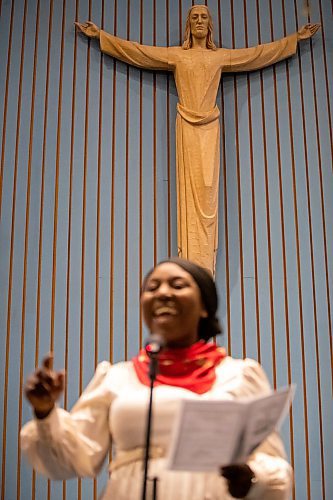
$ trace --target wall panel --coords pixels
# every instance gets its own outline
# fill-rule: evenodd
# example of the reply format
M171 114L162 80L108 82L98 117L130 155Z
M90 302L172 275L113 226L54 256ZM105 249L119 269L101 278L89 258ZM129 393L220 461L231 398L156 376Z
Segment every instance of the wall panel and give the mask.
M73 20L92 19L104 29L123 38L153 45L180 45L187 11L194 2L187 0L0 0L0 327L2 339L0 383L4 389L0 407L1 464L1 499L96 499L107 479L106 467L98 480L75 480L53 483L35 474L22 458L18 440L19 429L32 415L22 396L23 379L39 364L45 352L54 349L56 366L67 369L67 385L61 404L69 409L92 376L98 361L129 359L136 353L146 333L138 306L140 285L145 272L159 260L177 252L175 160L175 126L177 95L172 74L135 69L101 54L97 43L74 33ZM295 57L261 71L223 76L216 103L221 109L221 153L219 237L216 278L220 294L220 313L225 329L223 342L234 357L249 356L260 360L274 388L296 382L297 391L290 415L281 432L295 472L294 499L333 499L332 467L333 463L333 366L332 361L333 255L333 142L332 119L333 12L332 1L208 0L215 27L215 42L226 47L243 47L271 41L293 32L307 22L321 22L322 30L311 40L301 44Z

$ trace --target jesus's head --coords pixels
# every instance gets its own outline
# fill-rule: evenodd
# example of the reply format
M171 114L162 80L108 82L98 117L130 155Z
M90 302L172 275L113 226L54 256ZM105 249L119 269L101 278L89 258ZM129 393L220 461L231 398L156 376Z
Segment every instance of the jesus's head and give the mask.
M194 5L188 12L185 28L185 33L183 47L186 50L192 48L193 44L193 39L200 39L205 38L206 42L206 48L209 49L216 50L216 47L213 41L213 30L212 17L207 6L203 5Z

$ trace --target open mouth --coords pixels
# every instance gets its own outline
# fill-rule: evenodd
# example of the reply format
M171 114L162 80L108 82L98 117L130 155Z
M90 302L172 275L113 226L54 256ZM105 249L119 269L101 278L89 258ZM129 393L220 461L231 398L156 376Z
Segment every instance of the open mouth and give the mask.
M154 318L167 317L171 316L175 316L177 315L177 311L176 308L168 306L160 306L155 309L153 313Z

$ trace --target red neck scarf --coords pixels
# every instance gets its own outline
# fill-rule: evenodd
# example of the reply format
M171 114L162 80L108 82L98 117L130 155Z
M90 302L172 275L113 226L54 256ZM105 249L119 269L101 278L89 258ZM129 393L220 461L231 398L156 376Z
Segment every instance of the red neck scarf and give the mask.
M201 340L187 348L167 349L163 350L159 356L159 372L156 379L155 385L167 385L185 388L198 394L202 394L208 391L214 383L216 378L215 368L226 356L226 352L224 348L220 348L213 343L207 343ZM143 385L150 386L149 371L149 358L143 348L139 354L132 360L138 378Z

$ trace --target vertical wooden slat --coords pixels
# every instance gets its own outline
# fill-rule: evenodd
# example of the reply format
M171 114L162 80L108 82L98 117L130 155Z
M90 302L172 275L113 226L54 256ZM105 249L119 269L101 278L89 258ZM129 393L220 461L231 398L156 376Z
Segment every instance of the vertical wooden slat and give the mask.
M81 394L83 389L83 377L84 335L85 337L84 320L85 294L85 275L86 253L86 205L87 183L88 153L89 109L90 71L90 54L91 40L88 39L86 66L86 82L85 105L84 141L83 175L82 200L82 226L81 249L81 279L80 302L80 334L79 357L79 394ZM82 495L82 483L81 479L78 479L78 500L80 500ZM89 16L89 20L91 17L91 1L89 0Z
M153 229L154 233L153 244L154 248L153 257L155 266L157 262L157 201L157 174L156 141L156 72L154 72L153 77L153 189L154 221L154 225ZM153 0L153 45L156 46L156 0Z
M5 373L4 382L3 407L3 433L2 456L1 491L1 500L5 500L6 482L6 455L7 433L7 420L8 398L8 380L11 330L12 300L12 289L13 275L14 257L15 235L16 198L17 188L18 166L18 155L20 136L20 128L22 97L22 87L25 47L26 21L27 5L27 1L25 0L24 5L24 10L22 22L22 36L20 62L18 100L18 104L16 126L15 154L14 161L14 178L13 183L12 206L11 231L10 252L10 258L8 284L7 313L5 366L4 369Z
M27 266L28 256L29 234L30 208L31 169L32 163L32 147L34 131L35 109L36 79L37 54L39 38L38 33L39 27L40 5L40 1L37 0L37 4L36 19L33 72L33 77L31 97L30 120L29 145L28 162L28 173L26 195L26 209L25 226L24 249L24 265L23 276L22 299L21 334L20 365L20 374L19 378L20 382L19 392L18 411L19 419L18 417L17 450L17 500L21 499L21 460L20 431L22 424L22 411L23 389L24 360L25 346L26 305L27 285Z
M129 140L130 118L130 100L129 98L130 94L129 71L130 73L129 65L127 65L126 70L126 126L125 149L126 149L125 156L125 253L124 294L124 315L125 357L127 361L128 351L128 280L129 276L128 269L128 263L129 255L128 257L129 243L128 241L129 237L129 146L130 148ZM131 13L130 4L130 0L127 0L127 40L130 40L130 19Z
M53 236L52 276L52 282L51 317L50 332L51 330L50 345L50 350L54 351L54 334L55 312L56 286L57 258L58 221L58 211L59 189L59 176L60 158L61 136L62 99L63 70L64 48L65 13L66 11L66 0L63 0L62 22L61 33L60 62L59 60L59 73L58 106L57 126L56 145L56 168L55 175L54 198Z
M44 110L43 136L42 155L42 167L41 184L40 207L39 234L38 255L38 267L37 290L36 319L36 329L35 352L35 367L38 367L39 355L40 327L41 309L41 279L43 255L43 236L44 214L45 179L46 153L46 138L48 119L49 91L50 75L51 40L53 19L53 0L50 0L49 20L48 29L47 55L46 74ZM32 498L35 499L36 491L36 474L33 470L32 487ZM48 499L49 497L49 481L48 483Z
M244 276L243 253L243 246L242 209L241 188L240 165L240 151L238 119L238 101L237 78L236 76L233 77L234 85L235 111L235 130L236 136L235 140L236 144L236 167L237 185L238 207L238 222L239 244L239 255L240 277L241 301L241 317L242 339L242 349L243 357L246 358L246 335L245 312L244 285ZM235 48L235 30L234 25L235 21L234 14L234 3L233 0L231 2L231 20L232 42L232 47Z
M49 24L48 29L48 43L46 71L45 97L44 102L44 113L43 134L42 157L42 171L41 184L40 207L39 239L38 262L38 278L37 295L36 318L36 337L35 360L35 366L38 367L39 349L40 323L40 318L41 312L40 308L41 292L41 279L42 265L43 243L43 235L44 213L43 209L44 205L45 185L45 175L46 153L46 135L48 120L49 89L50 77L50 63L51 41L53 14L53 0L51 0L50 3Z
M100 259L100 225L101 203L101 173L102 151L102 134L103 112L103 67L104 57L102 53L100 56L100 63L99 70L100 74L99 83L99 100L98 123L98 140L97 163L97 196L96 205L97 203L96 212L96 235L95 258L95 305L94 342L94 368L96 369L98 362L99 330L99 302L100 298L99 289ZM93 483L93 496L94 500L97 500L98 494L98 482L97 478L94 478ZM101 29L104 29L104 0L102 0Z
M262 124L262 130L264 161L264 172L265 192L266 214L267 240L268 265L269 287L270 316L271 334L272 356L273 380L273 385L275 389L277 382L276 377L276 366L275 343L275 334L274 311L274 294L273 290L272 267L271 229L270 214L269 186L268 183L268 169L267 146L266 117L264 97L264 91L263 72L260 71L261 108ZM261 34L260 25L258 21L258 37L259 45L261 42Z
M183 38L182 35L182 0L179 0L179 45L182 45Z
M143 248L143 177L142 173L143 163L143 150L142 146L143 130L143 113L142 109L143 91L143 77L142 70L140 70L140 108L139 131L139 169L140 173L139 178L139 283L141 287L143 276L142 268ZM140 44L144 43L143 42L143 0L140 0ZM142 346L142 322L143 321L142 314L140 306L139 315L139 345Z
M112 110L113 108L112 125L112 140L111 138L112 146L111 171L111 212L110 217L111 223L110 246L110 351L109 355L111 363L113 359L113 333L114 303L113 299L114 287L114 219L115 221L114 212L115 205L114 201L115 191L114 187L115 179L115 155L116 133L116 73L117 63L115 57L113 60L113 103ZM117 35L117 0L115 0L114 7L114 34Z
M0 172L0 219L1 221L2 205L3 176L5 154L7 126L8 101L9 85L9 78L11 66L12 41L13 37L13 33L14 11L15 1L13 0L12 1L10 19L9 39L8 44L7 59L6 78L5 93L4 102L3 119L2 142L1 149Z
M96 221L96 240L95 271L95 322L94 329L95 327L94 337L95 341L94 344L94 365L96 369L98 363L99 327L99 284L100 262L100 226L101 204L101 173L102 151L102 134L103 112L103 67L104 57L101 53L100 60L100 65L99 69L100 73L99 86L99 101L98 124L98 140L97 163L97 198ZM101 29L104 29L104 0L102 0ZM95 497L96 493L94 493Z
M76 30L74 35L73 58L72 94L70 138L69 180L68 221L67 244L67 259L66 282L66 301L65 324L65 358L64 363L65 373L68 374L69 358L69 325L70 303L70 289L71 285L70 281L71 269L71 252L72 222L73 188L73 176L74 154L74 141L75 119L76 84L77 68L77 41L78 35ZM66 382L64 392L64 408L67 409L68 403L68 385ZM78 16L79 0L75 0L75 21L78 22ZM63 481L63 500L66 500L67 494L66 481Z
M231 354L231 324L230 301L230 281L229 258L229 246L228 223L228 202L227 179L226 150L225 125L224 110L224 91L223 80L221 86L221 102L222 116L221 120L222 152L223 187L224 199L224 208L223 206L224 216L223 220L224 222L225 256L226 289L226 307L227 333L229 354ZM223 47L222 28L221 5L221 0L218 1L218 17L219 39L219 46Z
M65 368L66 374L68 369L69 331L69 321L70 299L70 283L71 261L71 234L72 226L73 192L73 175L74 153L74 136L76 89L77 65L77 41L78 33L75 32L73 51L72 95L71 119L70 134L70 150L69 169L68 218L67 249L67 259L66 282L66 303L65 336ZM68 398L68 389L67 384L65 384L64 397L64 406L67 410ZM78 22L78 8L79 0L76 0L75 17L75 21Z
M171 256L171 178L171 165L170 142L170 74L167 75L166 102L166 132L167 136L166 140L167 144L167 179L168 177L167 186L167 241L168 246L167 248L168 256ZM166 0L166 44L168 48L170 44L169 28L169 0Z
M116 76L117 62L115 58L113 58L113 84L112 107L113 112L112 117L111 148L112 148L111 159L111 192L110 215L110 296L109 294L110 300L109 305L110 317L109 321L110 327L109 359L112 364L114 355L113 351L113 343L114 335L113 331L114 315L114 302L113 298L114 290L114 219L115 221L114 212L115 205L114 201L115 191L114 187L115 181L115 154L116 132ZM114 1L114 35L117 35L117 0ZM112 451L110 447L109 454L109 462L112 462Z
M250 75L247 73L247 89L248 111L249 142L251 185L252 218L253 243L254 263L254 274L255 296L255 304L256 308L255 312L256 320L257 353L259 364L261 360L260 322L260 311L258 285L258 263L257 240L256 217L255 183L255 175L253 151L252 117L251 96L251 82ZM247 12L246 1L244 0L243 4L244 10L244 21L245 39L246 47L249 47L247 24ZM256 22L259 22L258 17Z

